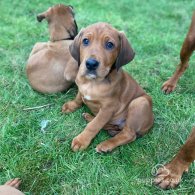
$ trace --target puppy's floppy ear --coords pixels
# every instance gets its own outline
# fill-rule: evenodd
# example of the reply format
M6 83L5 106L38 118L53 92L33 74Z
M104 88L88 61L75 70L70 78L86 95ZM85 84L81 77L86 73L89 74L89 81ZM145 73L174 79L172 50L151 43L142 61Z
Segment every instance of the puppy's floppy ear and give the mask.
M120 48L119 54L116 60L116 61L115 65L117 70L122 66L128 63L133 60L134 56L135 56L135 52L133 50L124 33L123 32L119 32Z
M73 10L75 8L71 5L67 5Z
M75 15L74 11L74 7L72 5L68 5L68 6L72 12L73 16Z
M81 40L84 30L83 28L82 28L79 33L74 39L73 43L69 46L69 50L71 55L78 63L79 66L80 64L80 48Z
M38 22L42 22L42 20L46 18L46 12L44 12L42 13L37 15L37 20Z

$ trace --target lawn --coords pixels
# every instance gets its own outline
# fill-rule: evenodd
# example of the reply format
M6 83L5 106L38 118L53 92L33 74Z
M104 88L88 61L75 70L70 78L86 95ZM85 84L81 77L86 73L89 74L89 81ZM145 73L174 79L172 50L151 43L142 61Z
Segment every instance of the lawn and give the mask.
M71 195L80 194L92 195L141 194L195 194L195 165L191 165L189 173L184 175L181 185L174 190L164 191L152 185L153 176L151 172L155 166L169 161L185 141L194 124L195 116L195 56L191 57L190 67L180 80L175 92L169 95L164 95L160 89L163 83L173 72L179 60L179 54L180 48L189 26L194 6L194 0L150 0L146 1L136 0L123 0L117 1L111 0L97 1L93 0L89 1L81 0L63 1L64 4L70 4L74 6L79 29L95 22L102 21L110 23L116 28L125 32L133 47L136 52L136 58L123 68L130 73L153 99L153 109L155 116L154 126L146 136L130 144L115 149L112 153L104 154L99 154L95 152L96 145L109 137L106 132L101 131L87 150L75 153L70 150L71 141L87 124L80 115L88 109L83 107L75 112L67 115L61 113L61 107L63 103L73 98L78 90L75 86L66 92L50 95L41 94L33 91L28 82L25 72L25 67L28 56L34 44L38 41L48 41L48 32L46 22L40 23L36 22L36 14L46 10L49 6L61 2L56 0L0 0L0 119L0 184L14 177L20 177L23 181L21 189L26 194L48 195L55 194ZM25 112L24 108L38 106L52 104L48 107ZM40 123L44 120L50 121L45 133L41 131Z

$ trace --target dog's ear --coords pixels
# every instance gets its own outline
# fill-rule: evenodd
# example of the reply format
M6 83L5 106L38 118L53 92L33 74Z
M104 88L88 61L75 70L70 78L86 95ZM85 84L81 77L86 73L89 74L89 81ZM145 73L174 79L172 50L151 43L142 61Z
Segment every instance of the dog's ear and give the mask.
M73 10L75 8L71 5L67 5Z
M73 43L69 46L69 50L71 55L78 63L79 66L80 64L80 48L81 40L84 30L85 29L81 29L79 33L74 39Z
M71 5L68 5L68 6L70 9L73 15L74 16L75 16L74 9L75 8Z
M42 13L37 15L37 20L38 22L42 22L42 20L46 18L46 12L44 12Z
M133 50L124 33L123 32L119 32L120 48L119 54L116 60L115 66L118 71L120 67L128 63L133 60L134 56L135 56L135 52Z

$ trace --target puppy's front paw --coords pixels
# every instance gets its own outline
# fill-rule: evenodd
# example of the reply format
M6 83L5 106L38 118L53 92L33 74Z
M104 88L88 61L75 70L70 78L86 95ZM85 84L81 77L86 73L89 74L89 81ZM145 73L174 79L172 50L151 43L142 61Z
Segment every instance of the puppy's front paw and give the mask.
M70 101L66 103L62 106L62 112L65 113L69 113L75 111L78 106L77 106L76 102L72 101Z
M85 139L81 134L79 135L73 139L71 146L71 147L74 152L79 151L81 151L87 148L90 143L91 142L86 140L88 139Z
M167 80L162 86L162 88L161 88L164 93L167 94L168 94L174 91L176 87L176 83L170 80Z
M97 145L96 150L96 152L101 153L111 152L115 147L113 143L111 141L107 140Z

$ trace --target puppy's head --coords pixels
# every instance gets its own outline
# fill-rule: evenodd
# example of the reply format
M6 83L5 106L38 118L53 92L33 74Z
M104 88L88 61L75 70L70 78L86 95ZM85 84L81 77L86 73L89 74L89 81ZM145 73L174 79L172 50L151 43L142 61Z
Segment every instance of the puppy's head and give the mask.
M75 37L74 41L70 46L70 52L74 59L77 60L80 66L79 71L79 75L87 78L88 79L104 79L111 71L111 69L116 68L117 70L122 66L130 62L134 57L134 52L124 33L118 31L108 24L106 23L96 23L86 28L81 30L79 34Z
M50 32L50 36L54 39L65 35L61 35L56 31L60 31L60 32L64 30L69 36L69 38L75 39L73 38L77 35L78 31L76 22L74 18L74 14L73 7L71 6L66 6L62 4L59 4L52 7L51 7L46 11L37 15L37 19L40 23L43 19L46 19L48 23Z

